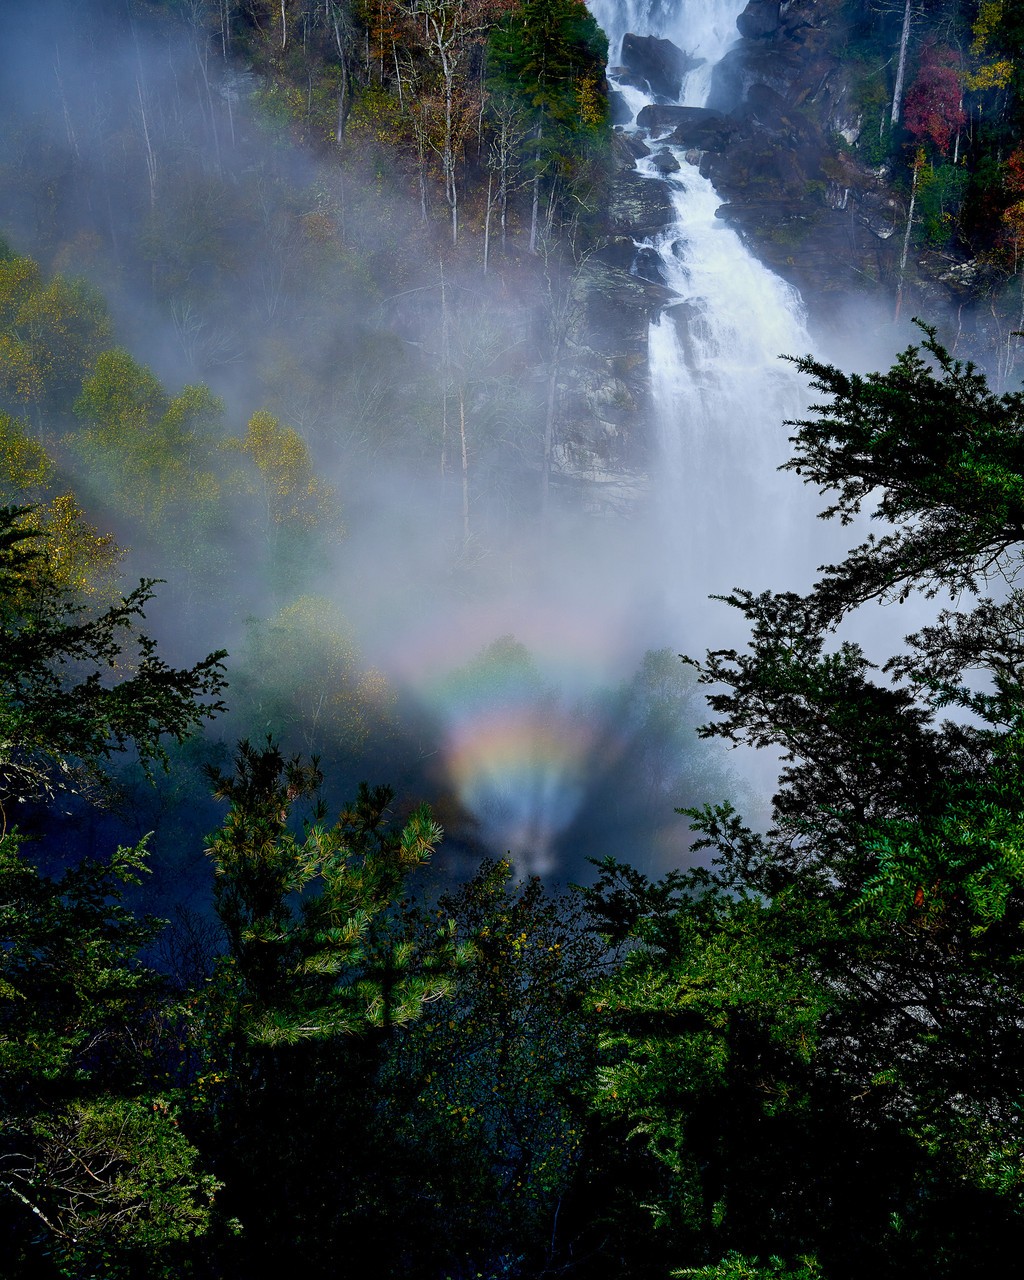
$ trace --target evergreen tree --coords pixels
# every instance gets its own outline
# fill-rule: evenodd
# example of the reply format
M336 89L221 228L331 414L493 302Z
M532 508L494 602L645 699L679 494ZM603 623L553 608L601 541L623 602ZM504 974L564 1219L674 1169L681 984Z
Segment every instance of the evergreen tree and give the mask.
M567 1263L580 1243L581 1220L567 1208L585 1151L587 1094L594 1063L594 1041L590 1021L580 1013L583 992L598 970L600 951L573 896L547 894L537 877L514 883L510 861L486 861L471 882L440 897L436 910L420 909L416 931L427 935L449 916L471 954L458 971L450 995L396 1041L377 1080L400 1153L394 1199L410 1205L393 1229L391 1258L408 1260L395 1272L407 1275L533 1273Z
M607 106L604 94L604 68L607 56L607 40L581 0L523 0L491 34L488 57L491 82L500 99L522 102L530 133L522 143L532 175L531 252L536 250L539 232L539 207L542 179L550 188L558 181L585 188L583 156L587 142L593 140L606 119Z
M416 809L397 830L389 823L390 790L364 788L333 825L323 824L323 809L314 802L312 817L297 835L288 824L293 807L314 797L322 781L317 764L285 759L271 742L261 749L242 743L233 777L215 776L217 794L231 805L225 823L207 845L216 872L215 901L226 944L208 985L192 999L189 1026L195 1054L193 1122L224 1189L222 1211L240 1222L240 1235L228 1242L223 1261L233 1275L297 1264L307 1276L332 1276L342 1255L353 1266L370 1267L397 1206L387 1200L393 1136L383 1122L372 1081L382 1055L398 1031L451 989L454 972L466 957L446 920L418 939L404 929L398 907L407 880L428 861L441 832L425 808Z
M70 785L104 784L106 764L114 753L133 747L146 765L163 761L163 736L182 741L223 707L218 698L224 686L220 650L189 669L172 669L157 655L155 641L136 629L155 583L144 579L136 590L103 611L90 613L52 573L40 546L40 534L24 508L0 507L0 807L5 825L12 820L10 804L36 800Z
M713 865L654 885L615 864L605 865L593 899L598 922L610 939L633 938L640 944L593 999L606 1024L598 1103L608 1116L630 1123L670 1173L657 1209L684 1260L698 1265L735 1251L752 1259L816 1257L826 1276L894 1275L982 1276L1010 1265L1021 1227L1024 988L1020 979L1024 886L1021 768L1024 654L1021 644L1021 395L992 395L979 371L951 359L928 330L923 347L907 350L889 372L859 379L809 359L798 362L826 398L796 429L791 469L836 497L825 513L851 522L869 501L887 526L825 572L808 597L737 592L727 598L752 624L749 649L711 652L699 669L716 717L704 734L783 752L772 831L756 834L727 805L689 811L702 844L716 851ZM835 639L837 625L864 601L904 599L914 591L977 596L971 610L942 610L879 675L857 645ZM995 580L1008 584L997 597L981 594Z
M86 862L51 880L33 866L16 833L0 835L0 1239L6 1276L180 1276L187 1244L208 1231L217 1183L200 1165L198 1154L179 1126L177 1098L160 1077L157 1029L163 998L159 976L139 963L138 951L152 942L158 922L138 919L122 902L124 886L134 884L145 869L145 848L121 849L105 864Z
M23 808L88 785L103 786L111 756L131 746L150 765L164 758L162 738L183 739L220 708L221 654L213 654L189 670L172 669L157 656L154 642L135 629L153 585L149 583L105 610L89 612L55 573L25 508L0 507L0 1235L11 1274L177 1275L183 1245L207 1230L215 1184L177 1124L175 1095L167 1091L156 1048L163 998L158 977L139 962L138 952L154 940L156 922L138 919L121 901L125 885L137 884L145 865L145 848L121 849L106 863L84 862L51 879L34 865L12 820Z

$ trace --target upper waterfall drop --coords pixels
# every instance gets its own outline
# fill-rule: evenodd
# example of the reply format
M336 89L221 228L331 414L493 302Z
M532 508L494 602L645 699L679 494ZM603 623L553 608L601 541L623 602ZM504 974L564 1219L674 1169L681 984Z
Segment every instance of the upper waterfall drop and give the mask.
M684 52L704 59L713 65L737 39L736 19L746 6L745 0L622 0L592 0L588 7L609 39L609 51L613 64L618 57L623 35L628 32L655 36L670 40Z
M650 181L668 184L672 218L661 234L635 242L675 298L650 324L649 366L655 413L663 535L676 560L665 606L683 630L693 636L694 601L742 582L758 588L779 583L779 563L805 560L807 547L795 548L790 533L792 509L805 507L799 491L775 473L787 455L785 419L799 415L807 405L804 381L781 357L812 350L800 294L756 259L737 234L715 215L722 203L710 180L700 174L699 156L670 140L670 129L637 131L636 116L654 98L637 88L636 78L621 89L634 119L625 129L640 132L653 153L669 152L678 168L669 172L655 164L655 154L637 161L637 171ZM612 84L625 33L668 39L695 64L683 77L677 105L701 106L706 102L714 66L739 39L736 21L746 0L591 0L591 9L609 37Z

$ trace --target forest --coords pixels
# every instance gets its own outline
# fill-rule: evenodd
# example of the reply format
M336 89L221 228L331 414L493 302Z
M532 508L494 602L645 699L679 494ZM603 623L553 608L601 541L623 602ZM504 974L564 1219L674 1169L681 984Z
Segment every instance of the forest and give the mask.
M697 541L675 545L644 355L621 317L673 301L643 270L656 242L614 221L627 141L615 116L629 74L580 0L48 0L0 15L0 800L0 1275L16 1280L242 1280L289 1270L314 1280L367 1274L413 1280L852 1280L997 1277L1016 1265L1024 1220L1024 397L1014 382L1024 294L1024 17L1001 0L829 0L805 44L857 106L856 138L830 137L834 165L871 167L894 209L885 269L863 292L888 325L873 347L779 352L807 392L761 510L737 455L717 496L737 556L711 560L717 596L675 609ZM755 545L780 512L796 526L780 545L840 548L811 573L794 556L765 579ZM737 25L754 59L809 6L750 2Z

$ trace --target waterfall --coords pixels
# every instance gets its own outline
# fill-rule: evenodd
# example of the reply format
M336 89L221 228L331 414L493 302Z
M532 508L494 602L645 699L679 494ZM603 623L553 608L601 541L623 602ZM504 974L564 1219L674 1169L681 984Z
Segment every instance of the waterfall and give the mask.
M780 356L811 351L800 295L753 256L716 212L723 202L686 149L644 136L652 154L636 163L644 180L667 184L672 213L669 226L649 240L635 241L638 271L665 284L669 301L650 325L648 363L655 412L654 525L640 517L630 529L590 530L583 564L567 579L558 557L549 589L541 589L540 567L532 568L530 592L519 600L507 591L500 607L510 615L508 631L526 642L544 678L539 686L528 670L493 660L474 666L468 699L459 679L438 685L436 710L446 724L445 767L489 847L515 850L519 866L544 874L559 866L559 848L591 850L615 828L618 810L607 793L628 795L628 776L617 773L629 747L627 727L607 719L599 704L575 706L558 659L563 634L569 634L577 682L582 655L596 641L608 658L647 637L692 653L746 640L746 627L735 612L705 599L739 585L757 589L798 586L793 577L822 560L805 533L813 524L809 501L793 478L776 473L788 454L786 419L802 416L808 398L804 381ZM594 14L610 39L612 81L635 117L653 99L614 74L626 32L668 39L688 56L690 67L679 88L678 106L702 106L708 98L714 66L739 38L735 23L745 0L589 0ZM671 865L685 857L686 827L672 812L679 797L664 795L664 816L647 833L651 858ZM771 752L754 759L744 753L743 775L766 794L776 775ZM679 167L666 175L655 163L656 153L668 148ZM513 652L502 640L489 653ZM473 633L472 620L459 624L461 634Z
M641 175L669 186L674 220L658 237L635 243L657 255L661 277L676 298L650 326L649 364L657 423L662 524L676 566L666 605L686 635L705 639L693 626L694 601L741 583L756 588L781 585L796 561L804 560L789 530L806 528L806 504L791 478L775 474L787 454L785 419L801 413L806 405L805 383L780 356L812 350L799 293L761 264L716 213L723 202L686 149L658 139L644 138L654 154L669 149L680 168L663 175L648 156L636 163ZM735 23L745 0L590 0L592 12L610 39L610 80L635 117L652 99L638 89L616 82L615 69L625 32L667 39L700 63L684 77L678 104L701 107L706 102L714 65L739 38Z

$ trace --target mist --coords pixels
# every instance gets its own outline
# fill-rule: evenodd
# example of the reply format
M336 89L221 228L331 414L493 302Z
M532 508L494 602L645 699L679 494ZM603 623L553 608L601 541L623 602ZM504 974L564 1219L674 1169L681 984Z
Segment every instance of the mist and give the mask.
M286 546L241 486L221 493L189 559L181 539L118 508L100 471L82 461L79 419L33 422L95 522L129 548L123 575L165 578L148 623L170 660L191 661L213 647L229 649L231 711L219 727L222 761L235 736L273 733L290 749L323 756L334 803L363 779L392 782L404 800L431 799L450 834L438 865L460 876L484 853L511 854L519 870L568 881L586 875L585 858L616 854L656 874L687 859L687 827L676 806L745 798L757 816L770 767L715 752L693 733L706 714L692 675L675 656L743 641L731 609L706 597L739 586L800 590L852 540L814 523L815 497L776 469L788 455L784 419L804 412L808 392L782 355L815 352L854 368L878 367L913 334L865 308L842 335L811 333L800 297L756 262L733 231L714 223L715 193L693 168L670 180L675 223L648 246L663 258L668 287L701 316L687 335L669 319L657 325L650 356L654 401L647 443L620 457L613 500L544 452L552 316L581 285L576 263L552 252L542 263L511 243L483 272L477 247L448 252L424 220L415 176L368 145L345 144L342 160L285 124L269 88L229 61L183 11L71 1L4 9L0 226L15 252L34 256L46 271L88 278L110 306L115 343L153 371L169 395L202 382L224 403L210 434L211 457L265 409L304 441L327 506ZM576 343L599 347L603 336L591 328Z

